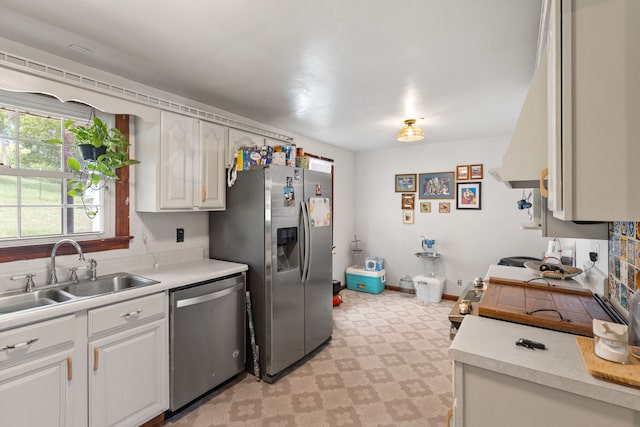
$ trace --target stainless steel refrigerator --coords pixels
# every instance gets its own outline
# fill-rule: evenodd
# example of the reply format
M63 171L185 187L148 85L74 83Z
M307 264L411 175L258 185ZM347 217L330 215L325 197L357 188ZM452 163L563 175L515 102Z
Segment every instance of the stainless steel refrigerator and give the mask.
M227 190L227 206L225 211L210 213L210 257L248 264L247 286L251 294L256 341L259 349L260 372L265 381L272 382L332 338L332 182L330 174L298 168L271 165L238 173L235 184ZM247 361L252 359L248 352Z

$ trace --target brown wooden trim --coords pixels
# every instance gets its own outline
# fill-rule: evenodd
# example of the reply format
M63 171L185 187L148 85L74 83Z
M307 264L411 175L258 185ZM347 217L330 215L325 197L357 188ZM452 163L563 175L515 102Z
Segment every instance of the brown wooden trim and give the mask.
M409 294L415 294L415 289L412 289L402 288L398 286L390 285L385 285L385 289L389 290L396 291Z
M48 243L46 244L29 245L0 248L0 262L6 262L42 258L46 258L50 256L55 243ZM82 249L83 253L87 253L118 249L125 249L129 247L129 242L134 236L118 236L113 238L90 240L82 241L78 241ZM58 255L76 254L75 249L70 245L61 245L57 251Z
M159 427L163 425L164 423L164 413L163 413L159 415L141 425L140 427Z
M442 299L453 301L457 301L460 297L460 296L444 294L442 295Z
M116 215L115 234L117 237L122 236L128 236L130 232L129 203L129 167L126 166L117 170L118 179L115 190L116 202ZM115 127L121 131L127 140L129 140L129 115L118 114L115 118Z

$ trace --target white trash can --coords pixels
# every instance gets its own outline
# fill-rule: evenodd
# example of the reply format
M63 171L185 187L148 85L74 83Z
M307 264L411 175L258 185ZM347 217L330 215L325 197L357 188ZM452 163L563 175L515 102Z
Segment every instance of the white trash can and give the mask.
M414 283L416 290L416 296L419 302L441 302L445 282L445 278L437 277L416 276L414 279Z

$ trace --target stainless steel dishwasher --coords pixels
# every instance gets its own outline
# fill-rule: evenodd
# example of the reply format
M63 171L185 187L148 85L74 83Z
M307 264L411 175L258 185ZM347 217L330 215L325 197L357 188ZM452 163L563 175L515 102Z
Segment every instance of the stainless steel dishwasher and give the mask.
M178 288L170 292L170 410L175 411L210 390L244 370L245 360L245 272L241 274Z

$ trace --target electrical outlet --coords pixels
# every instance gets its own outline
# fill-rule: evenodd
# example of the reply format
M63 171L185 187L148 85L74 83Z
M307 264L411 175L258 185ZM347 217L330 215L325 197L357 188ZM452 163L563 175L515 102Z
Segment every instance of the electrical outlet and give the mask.
M177 228L176 231L176 242L184 242L184 228Z
M596 252L589 252L589 260L590 258L591 262L596 263L598 260L598 253Z

